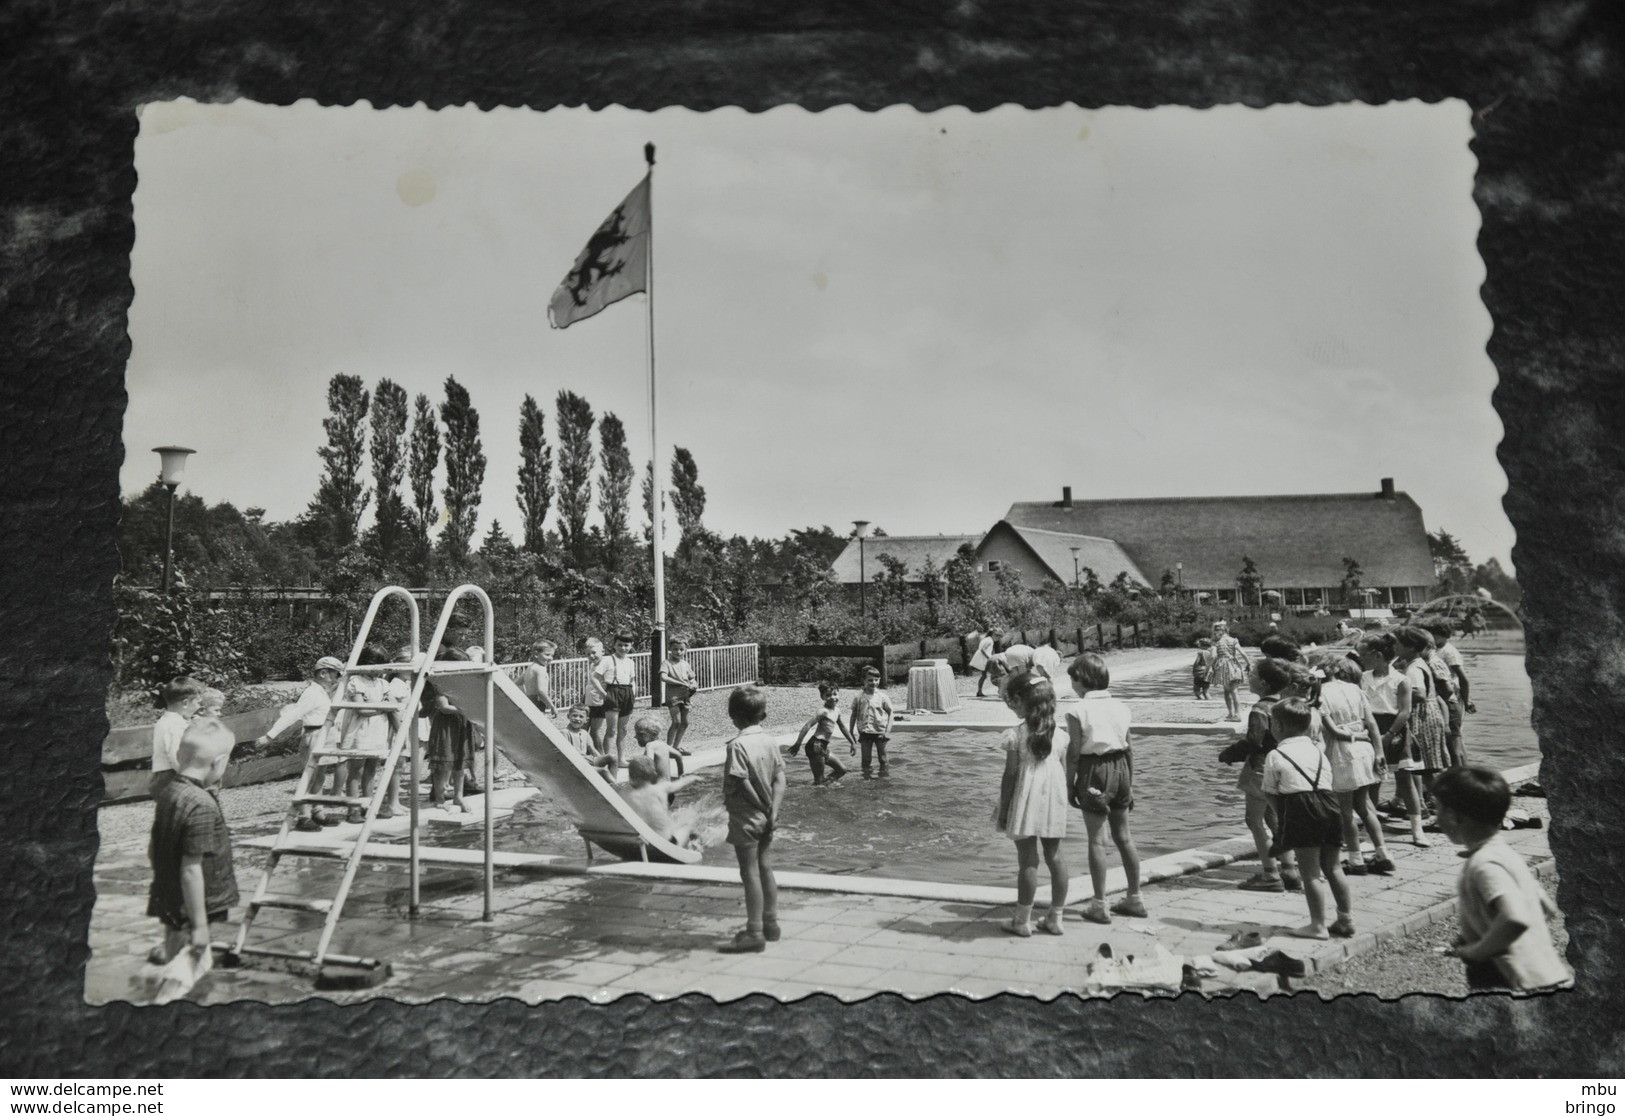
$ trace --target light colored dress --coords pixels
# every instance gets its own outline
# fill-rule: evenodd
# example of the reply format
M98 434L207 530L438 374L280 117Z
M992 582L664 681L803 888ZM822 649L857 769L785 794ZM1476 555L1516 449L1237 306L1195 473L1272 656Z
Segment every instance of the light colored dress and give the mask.
M1412 660L1406 670L1406 677L1410 681L1412 693L1412 712L1406 727L1408 756L1423 770L1440 771L1449 767L1451 763L1447 745L1448 716L1442 699L1438 697L1431 668L1425 660Z
M1339 739L1329 732L1324 734L1327 755L1332 769L1333 790L1337 792L1351 792L1378 782L1375 770L1375 754L1373 742L1369 740L1365 719L1369 707L1361 686L1334 679L1323 683L1320 692L1320 712L1324 721L1354 738L1350 740Z
M1050 754L1040 760L1027 744L1028 729L1023 725L1006 731L1000 741L1005 751L1017 754L1019 762L1006 825L1002 831L1013 839L1030 838L1063 838L1066 833L1068 807L1064 761L1065 741L1056 747L1053 740Z
M1216 641L1213 650L1213 662L1209 684L1221 687L1245 682L1248 676L1250 665L1238 639L1234 636L1226 635Z

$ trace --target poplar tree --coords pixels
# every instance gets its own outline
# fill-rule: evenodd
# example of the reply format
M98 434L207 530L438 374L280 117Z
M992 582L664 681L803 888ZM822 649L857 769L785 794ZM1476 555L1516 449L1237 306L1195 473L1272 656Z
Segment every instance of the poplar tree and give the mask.
M523 548L533 554L541 554L545 547L545 521L554 496L552 477L552 450L545 433L545 416L533 397L527 394L522 403L519 434L521 453L518 486L518 502L523 518Z
M371 498L362 475L366 436L366 422L370 398L359 377L340 373L330 379L327 392L329 415L322 423L328 443L317 451L324 464L324 471L316 494L307 510L306 519L319 546L330 548L336 554L354 546L358 539L360 519Z
M572 568L582 568L586 563L586 524L591 502L592 443L591 438L594 417L591 407L586 400L570 391L559 391L556 401L559 476L558 489L560 541Z
M400 490L406 467L406 441L408 414L407 394L403 388L386 378L379 381L374 391L371 413L371 453L373 480L377 499L372 539L375 556L383 563L387 564L397 559L406 527L406 505Z
M600 462L602 474L599 480L600 505L604 521L603 533L605 566L612 571L618 569L621 553L630 538L628 532L630 490L634 474L634 470L626 442L624 426L616 415L606 411L600 423Z
M689 449L675 446L671 470L671 499L681 535L679 546L688 549L703 531L702 518L706 500L705 489L699 484L697 466Z
M446 429L446 481L442 493L449 519L441 540L446 554L457 560L466 559L474 536L486 463L480 440L478 412L473 408L468 391L451 376L445 380L445 400L440 407L440 418Z
M426 395L420 393L415 397L414 416L409 449L409 468L414 508L411 520L416 563L420 576L426 575L431 551L430 529L438 520L439 510L434 503L433 481L440 454L440 440L438 427L431 402Z

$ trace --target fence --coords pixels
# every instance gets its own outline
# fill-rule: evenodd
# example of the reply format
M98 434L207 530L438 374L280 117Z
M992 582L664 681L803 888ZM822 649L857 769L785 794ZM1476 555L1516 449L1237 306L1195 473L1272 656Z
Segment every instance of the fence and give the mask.
M758 644L741 644L686 649L686 657L693 667L698 691L714 690L759 681ZM591 667L585 657L552 661L548 666L550 695L555 705L561 708L586 701ZM651 652L644 651L630 654L634 667L634 697L640 699L647 698L651 690L650 668ZM534 664L529 661L503 665L504 672L514 679Z

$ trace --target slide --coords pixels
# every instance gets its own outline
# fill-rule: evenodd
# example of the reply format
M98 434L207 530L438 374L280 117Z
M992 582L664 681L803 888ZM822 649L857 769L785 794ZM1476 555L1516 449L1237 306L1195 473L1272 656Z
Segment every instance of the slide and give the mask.
M628 860L641 860L646 848L648 860L690 864L700 862L701 852L681 847L653 832L625 803L620 794L566 741L560 729L526 697L513 680L500 672L495 675L495 744L505 757L528 776L537 789L577 824L582 836L612 854ZM485 673L454 669L443 673L437 669L429 680L476 724L485 727Z

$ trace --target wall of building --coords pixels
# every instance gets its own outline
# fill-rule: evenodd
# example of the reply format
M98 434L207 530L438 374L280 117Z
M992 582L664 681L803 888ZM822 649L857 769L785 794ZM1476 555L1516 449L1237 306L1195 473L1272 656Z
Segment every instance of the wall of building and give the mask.
M978 553L980 574L984 591L992 591L997 585L995 570L990 563L1009 564L1021 572L1023 583L1029 589L1039 589L1059 583L1018 538L1008 531L1001 530L992 533L983 541Z

